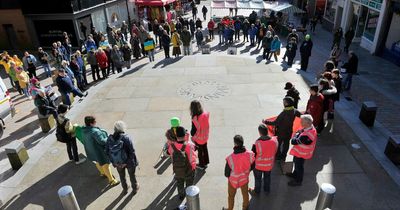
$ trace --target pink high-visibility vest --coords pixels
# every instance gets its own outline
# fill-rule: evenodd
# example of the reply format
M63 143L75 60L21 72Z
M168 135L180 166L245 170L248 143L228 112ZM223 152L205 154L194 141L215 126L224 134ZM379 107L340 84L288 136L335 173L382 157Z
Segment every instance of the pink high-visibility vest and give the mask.
M300 135L300 137L303 136L308 136L311 141L312 139L312 143L310 145L306 145L302 144L294 145L290 152L290 154L296 157L302 158L305 159L309 159L313 156L313 152L314 152L317 139L317 132L315 128L313 126L311 129L307 129L303 131Z
M255 142L256 154L255 163L255 167L257 170L264 171L271 171L273 167L276 153L278 148L278 143L277 138L278 137L274 136L269 140L258 140Z
M204 111L201 115L193 117L192 120L193 123L197 130L194 136L192 136L192 141L200 145L205 145L203 144L207 143L209 136L209 112Z
M236 154L233 153L226 158L226 160L228 164L231 169L231 171L230 175L228 179L231 186L235 188L239 188L249 182L249 175L251 167L251 165L254 161L254 153L251 151L247 151L242 153Z
M194 149L195 147L193 143L191 142L186 142L186 146L185 151L189 160L190 165L191 163L192 169L193 170L197 169L196 168L197 153L196 152ZM182 146L183 148L183 143L179 143L175 142L172 144L174 144L177 149L177 150L181 150ZM171 145L169 145L168 150L169 155L170 153L171 158L174 151Z

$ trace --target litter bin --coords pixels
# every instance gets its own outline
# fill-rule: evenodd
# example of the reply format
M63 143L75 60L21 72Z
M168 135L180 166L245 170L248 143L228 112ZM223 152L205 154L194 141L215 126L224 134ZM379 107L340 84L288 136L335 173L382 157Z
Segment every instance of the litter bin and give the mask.
M22 141L16 140L12 142L5 146L5 151L6 153L13 170L17 170L23 166L23 165L29 158L27 151Z
M372 101L366 101L362 103L361 112L360 110L359 118L366 126L371 127L374 125L377 109L377 105Z
M200 204L199 195L200 189L196 186L193 185L186 188L187 210L200 210Z
M390 136L388 141L384 152L387 157L396 165L400 165L400 135L392 135L394 136Z

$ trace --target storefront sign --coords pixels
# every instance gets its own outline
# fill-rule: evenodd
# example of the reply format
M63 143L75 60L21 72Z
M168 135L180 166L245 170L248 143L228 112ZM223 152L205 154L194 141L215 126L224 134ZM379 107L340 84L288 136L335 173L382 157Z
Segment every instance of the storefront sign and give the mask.
M72 20L38 20L34 21L35 30L39 41L40 46L50 47L51 46L53 42L59 41L63 41L63 32L67 32L72 43L72 46L77 46L77 42L74 28Z
M363 5L373 9L380 10L382 5L383 0L354 0L352 1L359 2Z

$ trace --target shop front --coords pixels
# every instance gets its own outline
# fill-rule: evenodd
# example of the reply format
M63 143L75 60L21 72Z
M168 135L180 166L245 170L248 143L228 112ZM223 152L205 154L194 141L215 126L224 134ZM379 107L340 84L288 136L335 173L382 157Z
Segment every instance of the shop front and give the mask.
M182 1L172 0L136 0L135 3L137 7L138 13L138 18L141 20L146 20L152 22L157 19L160 22L165 22L169 20L173 19L176 14L176 9L180 13L183 9L182 5Z
M384 30L385 32L384 34L385 36L382 43L381 49L381 53L382 57L394 63L399 66L400 66L400 0L396 1L391 1L391 5L389 6L390 10L388 12L388 19L386 27Z

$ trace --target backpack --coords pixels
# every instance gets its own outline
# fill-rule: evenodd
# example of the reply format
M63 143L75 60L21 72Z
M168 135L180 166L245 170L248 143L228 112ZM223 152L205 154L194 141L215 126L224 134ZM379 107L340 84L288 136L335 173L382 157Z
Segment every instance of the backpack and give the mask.
M120 138L116 139L115 140L111 134L108 141L112 142L108 144L108 153L110 160L111 163L116 166L125 164L128 158L127 154L124 147L124 142L121 140L122 136Z
M72 136L65 131L65 125L70 121L67 119L62 123L61 124L57 121L59 120L56 120L57 124L56 133L56 137L57 141L64 143L66 143L72 140Z
M171 144L173 151L172 157L173 171L175 173L175 177L178 178L182 178L186 177L186 175L190 173L191 165L190 167L189 160L185 151L186 146L187 146L185 142L180 150L178 150L174 144Z

